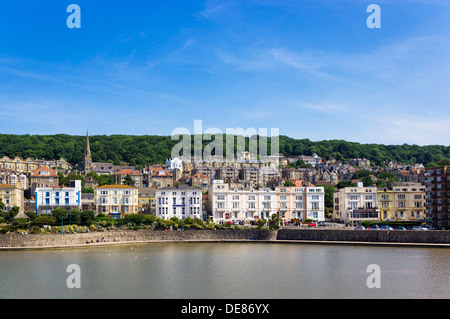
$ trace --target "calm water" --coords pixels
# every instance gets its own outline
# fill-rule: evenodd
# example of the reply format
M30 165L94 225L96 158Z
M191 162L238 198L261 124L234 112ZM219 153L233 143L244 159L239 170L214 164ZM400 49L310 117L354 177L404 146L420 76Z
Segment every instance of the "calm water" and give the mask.
M30 251L0 251L0 298L196 298L204 299L221 298L269 298L273 299L288 298L450 298L450 250L435 248L408 248L289 244L231 243L178 244L168 243L64 250ZM365 283L369 275L366 271L369 264L378 264L381 269L381 289L369 289ZM66 267L71 264L78 264L81 270L81 288L68 289L66 282L69 274Z

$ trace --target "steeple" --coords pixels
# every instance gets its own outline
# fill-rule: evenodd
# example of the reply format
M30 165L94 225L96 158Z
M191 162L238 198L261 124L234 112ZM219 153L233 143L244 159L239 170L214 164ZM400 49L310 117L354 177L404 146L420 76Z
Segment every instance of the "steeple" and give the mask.
M84 172L87 173L91 170L91 166L92 160L90 148L89 143L89 137L88 132L87 130L86 137L86 145L84 155Z

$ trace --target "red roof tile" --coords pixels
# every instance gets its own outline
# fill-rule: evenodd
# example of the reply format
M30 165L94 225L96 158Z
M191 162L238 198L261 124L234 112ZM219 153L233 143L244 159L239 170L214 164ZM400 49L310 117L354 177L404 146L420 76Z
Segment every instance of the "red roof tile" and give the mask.
M32 177L58 177L56 170L49 169L48 167L44 165L40 168L36 170L33 171ZM43 171L47 171L51 172L47 175L41 174L39 173Z
M114 174L119 175L141 175L143 174L138 171L137 171L130 169L122 169Z

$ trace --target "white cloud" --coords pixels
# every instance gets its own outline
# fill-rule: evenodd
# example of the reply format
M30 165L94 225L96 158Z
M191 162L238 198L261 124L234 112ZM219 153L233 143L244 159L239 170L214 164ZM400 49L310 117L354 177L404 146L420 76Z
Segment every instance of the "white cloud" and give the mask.
M449 145L450 137L450 126L447 124L450 123L450 118L446 116L433 117L429 117L421 115L403 114L393 114L387 118L379 118L375 119L373 128L375 131L376 138L381 142L387 143L390 141L400 144L404 143L422 145L436 144L441 145Z

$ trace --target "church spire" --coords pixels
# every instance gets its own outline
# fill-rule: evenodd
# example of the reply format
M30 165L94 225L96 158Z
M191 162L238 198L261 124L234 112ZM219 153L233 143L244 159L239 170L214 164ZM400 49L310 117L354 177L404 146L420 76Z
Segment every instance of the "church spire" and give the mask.
M85 173L89 172L91 170L91 166L92 160L90 148L89 142L89 138L88 131L86 133L86 146L84 154L84 169Z

